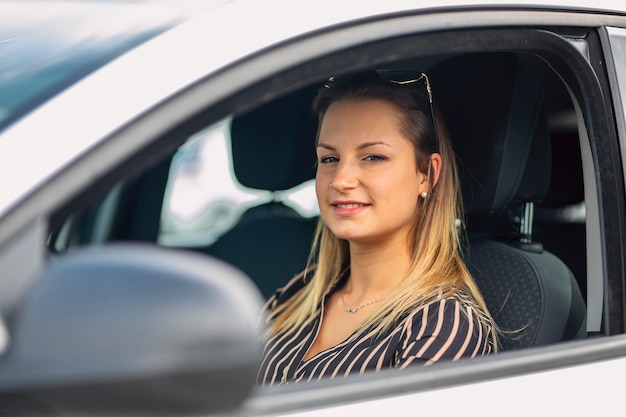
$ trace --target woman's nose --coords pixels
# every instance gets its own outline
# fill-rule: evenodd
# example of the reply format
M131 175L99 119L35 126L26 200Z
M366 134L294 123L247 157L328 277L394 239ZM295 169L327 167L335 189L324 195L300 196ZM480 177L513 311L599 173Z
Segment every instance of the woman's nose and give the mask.
M338 191L354 188L358 185L358 178L357 171L351 163L340 161L337 165L335 172L329 185L329 187Z

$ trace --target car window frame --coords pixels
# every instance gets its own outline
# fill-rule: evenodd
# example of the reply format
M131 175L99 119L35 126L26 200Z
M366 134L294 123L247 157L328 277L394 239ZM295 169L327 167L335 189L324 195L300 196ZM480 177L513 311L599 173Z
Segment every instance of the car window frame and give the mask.
M624 53L626 46L626 28L605 26L599 29L600 41L602 45L603 54L602 58L606 61L606 73L608 78L605 82L611 95L606 99L611 102L614 110L618 142L616 151L622 158L614 157L614 164L621 165L622 174L621 178L626 180L626 107L624 103L626 90L626 57ZM616 278L618 270L609 276L609 299L626 299L626 283L622 274L621 279ZM613 310L611 313L615 320L621 320L626 323L626 302L622 304L622 310ZM620 247L613 248L621 254L626 253L625 244ZM623 219L620 225L623 229ZM622 200L622 207L626 204ZM626 324L622 330L626 331Z

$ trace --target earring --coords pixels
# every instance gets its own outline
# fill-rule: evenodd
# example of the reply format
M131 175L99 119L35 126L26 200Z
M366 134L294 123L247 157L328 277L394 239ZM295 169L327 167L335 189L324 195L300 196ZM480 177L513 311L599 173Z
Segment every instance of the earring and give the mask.
M421 197L424 199L426 199L428 197L428 193L425 191L421 193Z

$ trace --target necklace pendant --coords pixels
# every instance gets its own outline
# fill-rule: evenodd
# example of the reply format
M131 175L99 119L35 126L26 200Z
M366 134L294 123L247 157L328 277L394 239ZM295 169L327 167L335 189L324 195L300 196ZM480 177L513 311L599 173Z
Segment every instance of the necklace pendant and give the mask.
M350 308L345 302L345 301L342 294L341 297L341 301L343 302L344 306L344 310L349 313L356 313L361 309L372 304L382 301L382 299L371 301L355 308Z

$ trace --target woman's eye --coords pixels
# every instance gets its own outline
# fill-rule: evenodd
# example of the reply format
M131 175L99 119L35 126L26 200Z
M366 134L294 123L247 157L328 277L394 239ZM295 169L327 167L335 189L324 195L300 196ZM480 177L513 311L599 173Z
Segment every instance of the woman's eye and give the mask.
M381 155L367 155L364 159L364 160L373 162L377 162L382 161L387 159L385 156Z
M338 160L338 158L334 156L324 156L320 158L320 163L323 164L331 163L339 161Z

